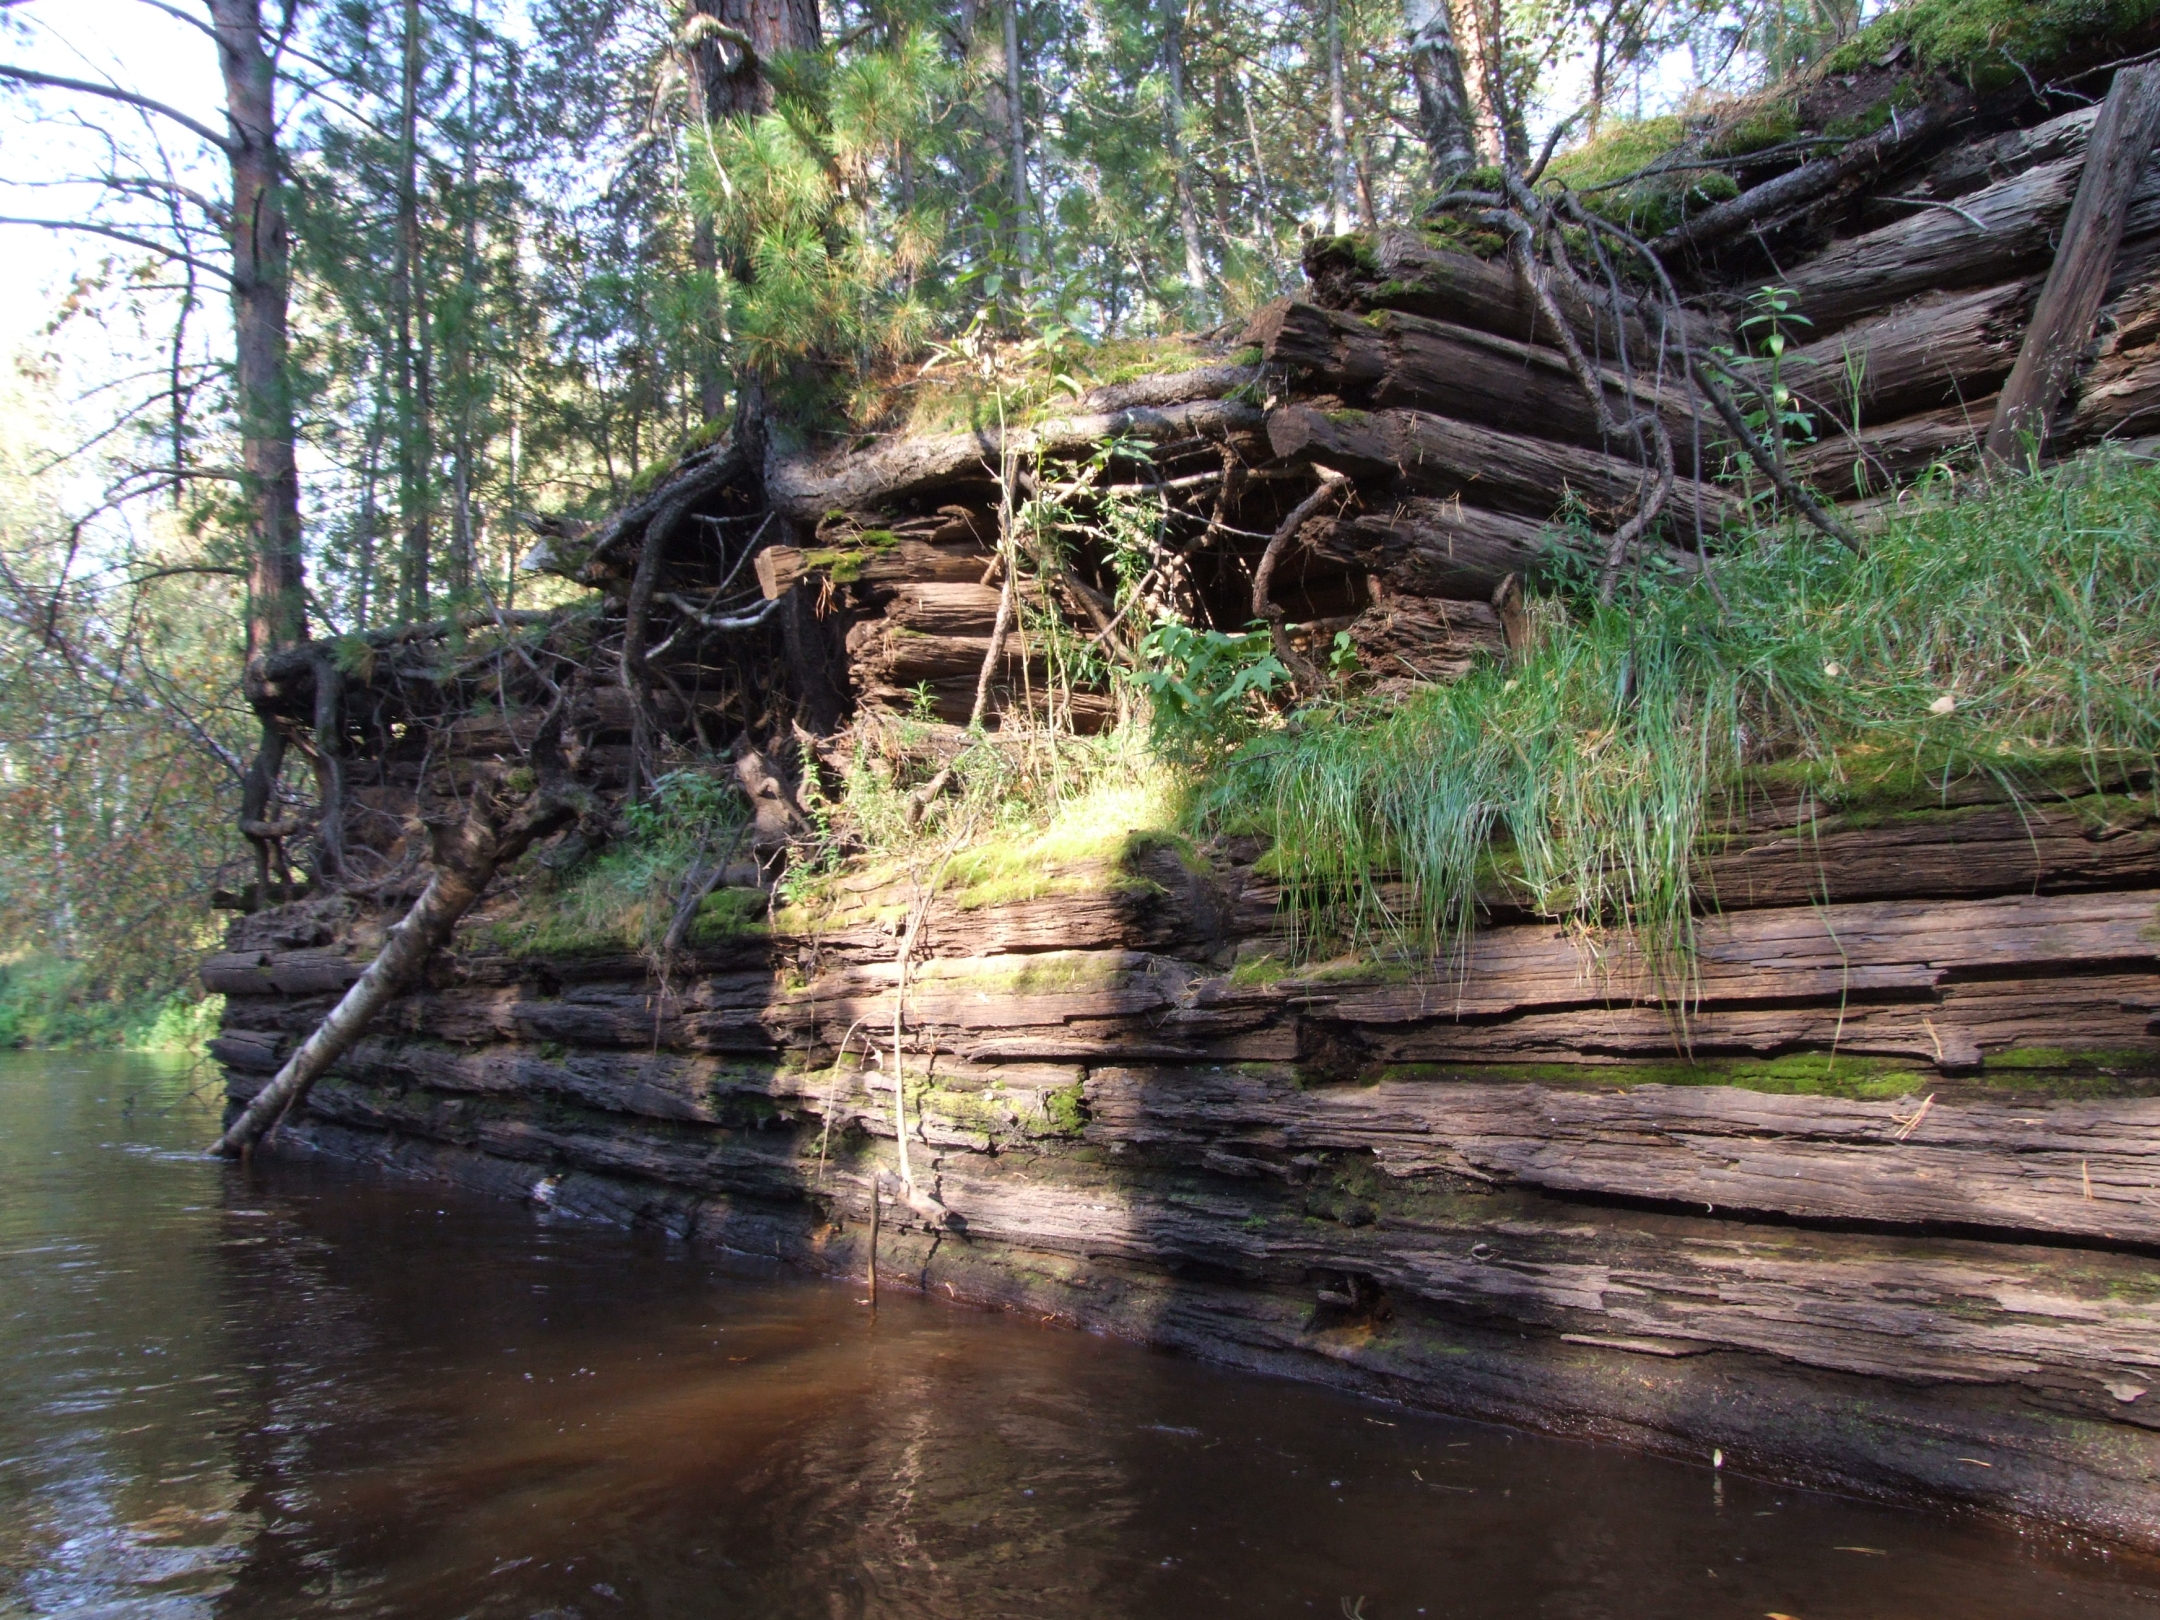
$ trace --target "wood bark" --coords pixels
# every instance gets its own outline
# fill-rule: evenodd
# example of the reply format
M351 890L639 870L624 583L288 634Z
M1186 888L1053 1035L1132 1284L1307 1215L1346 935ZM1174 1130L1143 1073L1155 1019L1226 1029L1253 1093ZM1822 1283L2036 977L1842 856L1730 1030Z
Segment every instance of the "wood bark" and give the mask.
M1308 405L1286 405L1267 414L1268 440L1276 455L1286 460L1318 459L1365 477L1390 478L1394 494L1455 496L1520 517L1542 520L1556 515L1571 494L1600 511L1630 510L1647 473L1632 461L1550 441L1487 430L1422 411L1327 412ZM1720 527L1732 511L1732 496L1715 486L1683 480L1676 483L1669 510L1676 519L1699 504L1708 528Z
M2044 269L2053 256L2056 236L2070 207L2084 167L2084 157L2075 155L2044 163L1960 197L1953 206L1919 208L1906 219L1838 243L1785 275L1818 340L1868 315L1915 296L1996 284ZM2134 188L2124 228L2126 236L2142 236L2160 222L2160 174L2148 163Z
M430 611L434 450L430 340L418 179L418 93L423 70L424 37L419 0L403 0L396 236L392 281L400 416L401 616L409 620L424 619Z
M2160 66L2145 64L2119 70L2091 134L2075 199L2015 366L1999 398L1984 446L1987 457L1998 465L2037 454L2045 447L2049 417L2070 383L2106 294L2132 193L2148 166L2160 120Z
M1846 191L1878 173L1913 150L1941 137L1967 110L1962 100L1955 99L1906 113L1875 134L1851 142L1834 155L1813 160L1705 210L1663 234L1650 245L1662 259L1706 250L1743 233L1772 231L1831 193Z
M1802 407L1818 415L1818 428L1875 427L1907 416L1994 395L2015 362L2022 330L2036 289L2031 281L2022 280L1964 293L1927 294L1830 336L1786 351L1779 374Z
M824 458L779 454L768 459L765 474L766 493L776 511L799 521L815 522L836 511L865 510L951 482L973 479L990 484L1001 453L1001 436L995 428L896 439L869 450ZM1203 399L1161 407L1140 406L1055 420L1013 429L1005 438L1021 456L1064 454L1091 447L1103 439L1124 436L1159 444L1187 438L1216 438L1257 432L1264 422L1260 408L1239 402Z
M315 1081L356 1041L382 1007L410 986L501 867L515 860L532 842L571 822L584 806L579 798L557 789L541 789L520 806L505 806L492 792L478 795L463 820L437 830L434 842L434 874L406 917L391 929L380 952L280 1070L227 1127L213 1150L224 1155L244 1152L289 1109L302 1101Z
M1608 446L1596 413L1557 350L1391 309L1361 318L1285 298L1265 307L1246 328L1244 340L1261 346L1264 359L1308 387L1359 404L1414 407L1509 432L1557 440L1594 449ZM1687 444L1691 426L1684 390L1670 390L1661 410L1676 444ZM1629 390L1621 377L1607 371L1603 377L1613 414L1628 415ZM1632 396L1647 405L1657 402L1654 391L1638 383Z
M1164 138L1174 181L1186 286L1196 296L1203 292L1208 281L1190 158L1187 152L1183 125L1185 109L1185 0L1164 0L1162 57L1165 75Z
M1393 591L1440 598L1484 600L1511 574L1537 582L1571 554L1586 561L1597 561L1595 545L1579 534L1542 522L1466 504L1461 500L1412 495L1351 518L1317 520L1307 526L1306 543L1315 555L1364 569L1380 578ZM1691 568L1697 559L1689 552L1667 547L1656 554L1670 567Z
M1425 144L1431 181L1436 190L1444 189L1452 178L1478 165L1475 124L1448 0L1408 0L1404 7L1405 52L1418 106L1419 132Z
M232 260L236 388L252 540L248 582L247 653L250 660L307 638L288 340L290 237L282 196L282 158L279 147L275 60L266 48L259 0L212 0L210 11L226 98L229 135L225 144L232 182L229 236Z
M1398 309L1524 342L1549 343L1555 339L1533 299L1506 264L1436 247L1414 230L1388 229L1369 244L1369 257L1345 252L1322 242L1308 251L1305 266L1314 301L1328 308L1349 310ZM1617 352L1617 334L1608 315L1583 303L1564 287L1554 289L1567 319L1577 335L1603 355ZM1683 340L1698 353L1733 341L1730 325L1720 317L1685 307L1680 316ZM1656 335L1638 320L1629 320L1626 329L1630 353L1643 358L1656 353Z

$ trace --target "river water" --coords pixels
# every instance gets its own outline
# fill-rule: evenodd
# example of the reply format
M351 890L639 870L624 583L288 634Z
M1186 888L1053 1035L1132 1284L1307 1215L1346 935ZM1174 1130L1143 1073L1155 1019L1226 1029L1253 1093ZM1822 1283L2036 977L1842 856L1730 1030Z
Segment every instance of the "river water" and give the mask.
M874 1320L850 1288L790 1277L727 1276L679 1245L320 1164L227 1167L200 1157L217 1114L212 1074L139 1058L0 1055L0 1617L508 1617L1261 1616L1751 1620L2160 1616L2160 1568L1983 1523L1864 1505L1597 1448L1436 1419L1225 1372L1072 1331L889 1295Z

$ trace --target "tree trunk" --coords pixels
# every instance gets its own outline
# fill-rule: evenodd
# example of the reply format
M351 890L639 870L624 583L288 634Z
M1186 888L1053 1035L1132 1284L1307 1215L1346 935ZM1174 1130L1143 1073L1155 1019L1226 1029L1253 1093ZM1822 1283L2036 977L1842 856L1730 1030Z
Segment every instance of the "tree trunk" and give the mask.
M1426 145L1435 190L1444 190L1453 178L1478 164L1473 118L1447 0L1406 0L1404 8L1407 57L1418 101L1420 129Z
M1352 189L1340 0L1326 0L1323 13L1327 70L1330 180L1330 221L1332 233L1341 237L1352 230Z
M1450 9L1452 32L1461 65L1468 107L1471 113L1473 146L1479 164L1497 164L1502 158L1504 147L1501 115L1494 99L1489 43L1477 0L1442 0Z
M393 272L400 415L400 498L403 539L401 590L403 616L414 622L427 618L430 602L432 443L431 397L418 193L417 106L422 54L422 29L419 0L405 0L400 115L400 164L397 205L397 246Z
M1010 174L1017 263L1023 288L1032 270L1034 257L1030 221L1031 202L1027 171L1027 146L1024 98L1024 76L1018 25L1018 0L1007 0L1002 10L1006 107L1009 122Z
M250 659L299 642L307 637L288 349L289 231L282 200L275 99L276 64L264 47L259 0L211 0L232 141L229 150L233 197L230 218L235 336L235 375L253 543L249 574L247 653Z
M1186 286L1197 295L1206 285L1206 271L1189 159L1184 142L1185 79L1184 60L1184 0L1165 0L1165 23L1163 56L1166 78L1164 117L1166 147L1172 166L1183 248Z
M300 1103L317 1078L352 1046L381 1007L412 983L501 867L515 860L531 843L573 820L583 806L578 794L543 787L512 811L488 788L477 793L464 820L436 830L433 877L406 917L392 929L373 962L266 1087L254 1097L218 1140L214 1152L232 1154L246 1151L288 1110Z

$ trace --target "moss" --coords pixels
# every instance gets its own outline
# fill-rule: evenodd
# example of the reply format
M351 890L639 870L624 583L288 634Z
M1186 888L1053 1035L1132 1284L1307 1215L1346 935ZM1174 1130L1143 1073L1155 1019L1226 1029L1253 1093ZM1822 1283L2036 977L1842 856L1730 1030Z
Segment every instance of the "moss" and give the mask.
M961 959L936 964L921 975L922 982L934 982L957 990L1015 995L1045 995L1104 990L1117 984L1128 972L1122 952L1104 954L1085 951L1049 951L1016 958Z
M689 942L694 946L710 946L737 939L760 937L767 933L766 918L769 900L764 891L753 888L720 888L704 896L689 929Z
M1262 987L1276 983L1291 974L1292 964L1286 958L1272 952L1242 958L1235 963L1229 976L1230 983L1243 987Z
M2160 1057L2135 1051L2020 1048L1988 1055L1979 1073L1945 1076L1931 1064L1904 1058L1819 1052L1792 1053L1763 1058L1725 1058L1593 1064L1546 1062L1387 1065L1370 1078L1395 1082L1532 1084L1576 1090L1626 1090L1646 1085L1723 1086L1769 1094L1826 1096L1855 1100L1887 1100L1919 1094L1991 1094L2058 1099L2144 1094L2160 1083Z
M946 870L949 902L965 911L1064 894L1159 894L1165 892L1159 882L1131 869L1133 861L1154 850L1170 847L1183 858L1192 858L1190 845L1177 835L1157 829L1108 829L1054 826L1047 830L981 843L957 854Z
M1089 1118L1082 1084L1076 1084L1049 1092L1043 1097L1043 1113L1051 1127L1050 1134L1076 1138L1082 1134Z
M1907 1060L1807 1052L1774 1057L1650 1062L1598 1065L1560 1063L1428 1064L1391 1065L1380 1070L1377 1078L1393 1081L1515 1083L1579 1089L1616 1090L1645 1085L1730 1086L1759 1092L1871 1099L1903 1097L1934 1082L1936 1071Z
M2030 74L2043 79L2055 63L2071 54L2104 60L2113 44L2126 42L2160 17L2160 0L1913 0L1877 19L1823 61L1824 76L1857 75L1889 60L1901 45L1909 50L1910 60L1897 63L1903 72L1923 71L1957 78L1982 91L2008 87Z

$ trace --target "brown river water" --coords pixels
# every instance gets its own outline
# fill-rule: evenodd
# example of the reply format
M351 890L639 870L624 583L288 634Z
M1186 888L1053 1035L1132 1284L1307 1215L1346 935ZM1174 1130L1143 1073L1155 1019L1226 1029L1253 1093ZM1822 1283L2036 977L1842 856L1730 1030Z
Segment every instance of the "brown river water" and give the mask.
M0 1617L527 1617L1180 1616L1638 1620L2160 1617L2160 1567L1987 1523L1782 1489L1692 1466L1442 1419L1219 1370L1081 1333L889 1294L874 1319L852 1288L785 1275L731 1275L682 1245L317 1163L231 1168L200 1157L217 1113L211 1073L145 1059L0 1054Z

